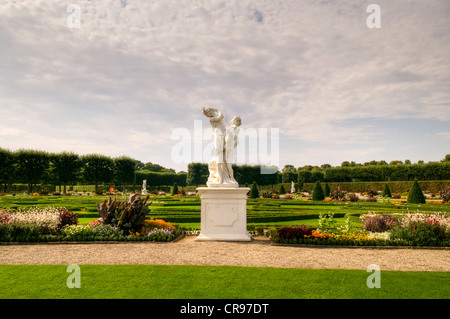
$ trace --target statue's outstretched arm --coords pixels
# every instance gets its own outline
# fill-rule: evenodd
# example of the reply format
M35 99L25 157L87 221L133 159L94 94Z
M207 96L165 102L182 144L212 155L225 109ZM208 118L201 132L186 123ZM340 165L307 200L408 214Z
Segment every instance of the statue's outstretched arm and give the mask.
M218 113L219 114L215 117L213 117L209 120L212 121L220 121L224 118L222 113L219 110L215 109L211 109Z

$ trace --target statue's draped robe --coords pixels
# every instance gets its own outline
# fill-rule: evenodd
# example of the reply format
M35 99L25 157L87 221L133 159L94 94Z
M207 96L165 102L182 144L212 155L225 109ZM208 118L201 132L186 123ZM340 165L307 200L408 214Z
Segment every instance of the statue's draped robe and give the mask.
M224 131L222 127L213 127L214 141L214 152L213 157L208 166L210 175L207 182L207 186L237 186L238 184L234 178L234 176L231 165L234 159L234 149L237 144L237 138L238 128L232 127L226 128Z

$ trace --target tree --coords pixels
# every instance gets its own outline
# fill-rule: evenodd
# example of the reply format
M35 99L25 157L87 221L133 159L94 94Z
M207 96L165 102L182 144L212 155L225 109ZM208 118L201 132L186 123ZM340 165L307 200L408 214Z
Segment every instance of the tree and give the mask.
M6 193L8 189L8 184L9 186L12 182L14 177L15 171L15 154L11 151L4 149L0 148L0 182L4 184L4 192Z
M78 155L74 153L68 152L64 152L56 154L50 154L50 164L52 168L52 172L56 180L59 185L63 184L63 192L66 193L66 186L67 184L76 180L77 174L81 166L81 163ZM61 185L60 188L61 191Z
M36 150L29 150L21 149L16 152L17 170L18 176L24 180L28 185L28 193L30 194L32 191L32 185L38 183L43 175L49 164L49 156L47 152Z
M318 180L315 184L313 191L312 198L315 201L320 201L325 199L323 190L320 182Z
M316 170L313 170L311 173L311 182L313 182L314 183L318 181L323 182L325 178L325 176L324 172Z
M162 166L158 164L150 163L152 162L149 162L145 163L142 170L145 170L157 172L170 172L175 173L175 170L173 169L169 169Z
M311 182L312 178L312 171L303 169L298 171L298 182L300 190L302 188L304 183L308 183Z
M187 185L193 186L204 185L206 184L208 177L209 172L208 169L208 164L202 163L190 163L189 165L188 163L187 181Z
M234 177L236 181L240 184L250 183L255 182L259 185L263 185L263 181L266 174L261 174L261 165L241 165L235 167L235 172Z
M98 192L98 186L100 183L104 183L112 181L114 172L114 162L112 158L103 155L97 154L89 154L81 157L82 163L82 172L83 176L87 182L93 183L95 186L95 191Z
M258 184L254 181L251 188L250 193L250 198L259 198L259 191L257 185Z
M291 183L289 182L294 181L298 180L298 175L297 171L285 171L283 172L282 173L282 183Z
M349 167L350 166L350 162L349 161L345 161L341 163L341 167Z
M135 179L135 174L136 160L126 156L122 156L114 159L115 176L115 180L118 185L123 185L123 191L125 191L125 185L134 185Z
M298 170L292 165L288 164L284 166L282 170L282 173L287 172L295 172Z
M277 167L275 166L261 166L261 170L266 170L266 172L273 172L275 173L270 173L260 174L260 180L262 185L271 185L273 189L275 187L272 185L279 183L279 179L282 180L282 178L278 178L283 175L281 174L283 173L279 172ZM237 165L233 164L233 168L236 172L237 170ZM295 182L297 179L297 173L294 174L295 178Z
M142 161L136 160L135 161L135 169L136 171L140 171L144 170L144 165L145 165Z
M388 184L385 184L384 191L383 189L382 197L386 197L391 198L392 196L391 191Z
M426 203L425 197L419 184L417 180L415 180L408 195L407 199L407 203L418 204L422 204Z

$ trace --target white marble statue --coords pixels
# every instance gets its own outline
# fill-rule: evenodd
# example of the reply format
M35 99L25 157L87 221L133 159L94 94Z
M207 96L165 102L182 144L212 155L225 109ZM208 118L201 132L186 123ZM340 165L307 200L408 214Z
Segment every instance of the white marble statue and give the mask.
M147 195L147 188L146 184L147 186L147 181L145 180L143 180L142 191L141 190L142 195Z
M295 192L295 185L294 181L291 181L291 194L294 194Z
M207 107L203 107L203 114L208 117L213 131L214 147L213 157L208 166L210 174L207 183L207 187L238 187L238 184L234 178L233 174L232 165L234 158L234 149L238 143L238 139L239 127L241 123L241 119L236 116L230 121L230 125L227 129L225 125L223 114L217 109Z

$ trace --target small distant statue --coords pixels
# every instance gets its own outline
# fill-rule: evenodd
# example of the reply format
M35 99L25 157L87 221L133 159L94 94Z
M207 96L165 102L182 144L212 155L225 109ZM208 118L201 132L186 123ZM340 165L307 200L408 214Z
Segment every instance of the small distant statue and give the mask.
M234 159L234 149L238 144L238 140L239 126L241 125L241 121L240 117L236 116L230 121L230 126L226 128L223 115L218 109L206 107L203 107L203 114L208 117L213 131L214 147L213 157L208 166L210 174L207 183L207 187L218 187L222 186L229 187L238 187L238 184L234 177L232 166Z
M291 181L291 194L294 194L295 192L295 185L294 181Z
M143 195L147 195L147 181L145 180L143 180L142 189L141 194Z

